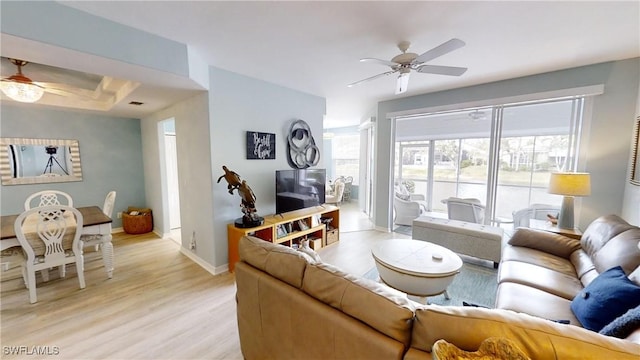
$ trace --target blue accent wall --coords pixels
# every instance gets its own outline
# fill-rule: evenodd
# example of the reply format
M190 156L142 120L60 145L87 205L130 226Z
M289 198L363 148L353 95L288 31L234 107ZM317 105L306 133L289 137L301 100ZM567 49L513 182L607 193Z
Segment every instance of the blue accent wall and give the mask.
M102 207L106 194L114 189L117 193L114 211L113 228L122 227L121 220L117 218L116 213L124 210L128 206L146 206L140 121L136 119L127 119L57 110L31 108L27 106L13 106L3 103L0 109L1 120L0 129L0 137L41 138L78 140L83 173L83 180L79 182L0 186L1 206L0 210L2 215L16 214L22 212L26 197L35 192L48 189L55 189L69 193L73 198L75 207L95 205Z

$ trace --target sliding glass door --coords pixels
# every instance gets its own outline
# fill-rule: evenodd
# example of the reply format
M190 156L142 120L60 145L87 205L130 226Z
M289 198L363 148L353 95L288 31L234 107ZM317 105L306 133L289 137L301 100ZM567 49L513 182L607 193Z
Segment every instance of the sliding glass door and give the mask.
M556 171L564 171L573 169L574 160L572 156L573 152L570 146L572 134L572 124L576 123L580 111L575 111L582 106L582 100L567 100L553 102L505 107L503 112L498 163L498 172L494 214L498 217L510 218L513 212L527 207L532 204L541 204L558 205L561 200L557 195L552 195L547 192L550 173Z
M430 178L429 165L431 162L429 150L430 146L429 142L418 141L416 142L407 142L402 144L396 148L395 162L396 166L395 173L400 174L399 178L411 192L424 195L428 194L427 187Z
M558 205L561 200L559 196L548 194L546 190L550 173L554 171L569 171L575 169L576 141L582 118L583 98L577 98L524 104L512 104L486 108L469 109L401 118L396 118L396 134L395 181L409 182L415 185L414 191L425 195L431 211L446 212L446 207L442 200L452 196L466 198L475 198L488 205L489 219L497 217L511 218L513 212L533 204Z

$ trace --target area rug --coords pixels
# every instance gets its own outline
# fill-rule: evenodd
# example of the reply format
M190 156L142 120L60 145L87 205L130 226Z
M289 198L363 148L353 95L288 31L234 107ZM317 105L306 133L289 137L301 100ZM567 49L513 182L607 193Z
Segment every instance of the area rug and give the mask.
M495 296L497 289L497 270L490 268L465 262L460 272L454 279L448 290L450 300L445 299L444 294L428 297L428 303L433 304L444 305L463 306L463 302L470 304L486 307L493 308L495 301ZM374 267L362 277L376 281L380 281L377 269ZM410 297L414 302L419 300L414 297Z
M393 229L393 233L394 232L410 236L412 235L412 226L400 225Z

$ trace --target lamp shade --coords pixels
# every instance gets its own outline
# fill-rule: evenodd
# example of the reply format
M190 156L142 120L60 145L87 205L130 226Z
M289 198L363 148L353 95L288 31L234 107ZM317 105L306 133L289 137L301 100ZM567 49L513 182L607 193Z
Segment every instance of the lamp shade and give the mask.
M589 196L591 191L590 178L590 173L577 173L559 172L557 173L551 173L548 190L549 193L554 194L568 196Z

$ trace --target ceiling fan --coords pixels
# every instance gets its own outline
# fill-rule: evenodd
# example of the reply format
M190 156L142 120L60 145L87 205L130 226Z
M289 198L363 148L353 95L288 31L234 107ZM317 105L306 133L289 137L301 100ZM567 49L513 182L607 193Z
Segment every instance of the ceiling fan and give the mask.
M450 66L430 65L424 64L427 62L464 46L465 44L462 40L454 38L420 55L407 52L411 42L406 41L400 42L397 47L403 52L396 56L389 61L373 58L364 58L359 61L364 62L376 63L389 66L391 70L347 85L350 87L385 76L396 73L399 73L397 81L395 94L400 94L407 91L409 77L412 70L422 73L428 73L442 75L459 76L466 72L467 68Z
M29 62L22 60L9 58L9 61L17 67L17 73L8 77L0 79L0 88L5 95L14 100L22 102L32 103L40 100L44 93L47 92L63 96L87 97L88 93L86 94L80 93L80 90L73 90L68 86L63 84L40 82L36 82L26 76L22 72L22 67L26 66Z

